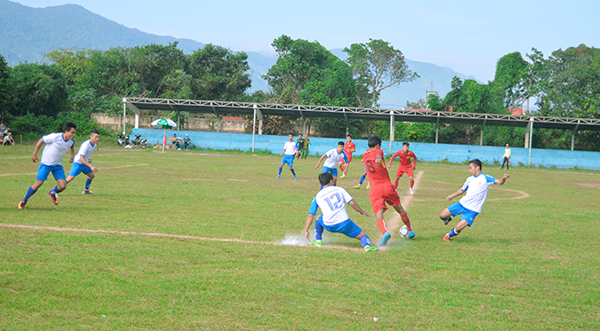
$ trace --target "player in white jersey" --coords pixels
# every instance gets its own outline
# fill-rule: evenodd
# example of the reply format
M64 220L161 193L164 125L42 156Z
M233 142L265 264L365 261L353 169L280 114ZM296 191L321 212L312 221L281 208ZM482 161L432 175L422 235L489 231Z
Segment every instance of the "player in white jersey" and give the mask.
M452 216L462 214L461 219L455 228L445 235L444 240L449 242L452 237L457 235L468 226L470 227L473 223L475 218L481 211L486 198L489 186L496 184L502 186L509 177L509 174L504 174L500 180L482 173L482 162L478 159L469 160L469 171L473 176L468 178L460 189L446 198L449 201L458 196L466 192L466 195L457 202L442 211L439 216L446 225L452 220Z
M37 142L33 153L32 160L35 163L38 159L37 155L42 144L46 144L43 151L40 166L37 174L35 183L29 188L24 198L18 205L18 209L22 210L31 196L34 195L47 179L51 172L57 183L56 188L48 193L55 205L59 205L55 195L66 189L66 178L62 164L62 159L67 152L70 152L72 157L69 162L73 163L74 155L74 140L77 126L73 122L68 122L63 125L63 133L52 133L45 136ZM57 190L54 194L50 192Z
M289 141L284 144L283 150L281 154L283 157L280 164L277 177L275 178L280 178L281 173L283 165L287 163L290 170L294 176L294 179L298 179L293 168L293 163L295 155L299 154L298 146L293 140L294 135L290 134L288 136Z
M336 149L332 149L323 155L321 157L315 167L317 170L324 158L327 158L323 164L323 173L330 172L333 176L333 185L335 186L337 183L337 167L343 159L344 164L348 164L348 159L346 154L344 150L344 141L339 141Z
M67 183L69 183L82 172L89 177L86 181L84 190L81 194L93 194L93 192L89 190L92 181L95 177L94 173L99 170L91 164L91 156L97 146L99 139L99 130L92 130L90 134L90 139L82 143L76 156L75 156L73 165L67 179Z
M360 207L344 189L340 187L333 186L333 177L331 173L327 172L320 174L318 178L320 183L323 188L314 198L308 213L305 225L305 238L311 245L322 246L322 235L324 230L331 232L342 233L349 237L360 240L366 252L379 250L378 248L370 246L370 239L349 217L346 210L345 203L347 203L355 210L361 214L369 217L370 215ZM324 213L318 217L314 225L315 235L315 240L310 242L309 230L315 218L318 208Z

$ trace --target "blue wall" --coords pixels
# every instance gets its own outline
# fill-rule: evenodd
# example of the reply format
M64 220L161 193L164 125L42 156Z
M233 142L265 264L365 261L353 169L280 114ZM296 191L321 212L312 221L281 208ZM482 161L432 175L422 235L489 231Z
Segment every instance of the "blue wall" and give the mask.
M478 158L486 164L491 164L495 161L502 162L504 146L496 147L484 146L422 143L410 143L410 149L415 152L420 161L437 161L446 160L450 162L461 162L474 158ZM600 170L600 152L569 151L563 150L532 149L531 156L531 163L535 166L554 166L558 168L579 168L583 169ZM234 149L248 151L252 149L252 134L204 132L200 131L188 131L166 130L167 137L172 137L175 132L179 138L188 134L193 144L201 148L222 149ZM287 141L287 136L255 135L255 150L268 150L274 153L282 153L284 143ZM332 148L336 147L338 141L344 141L346 139L310 137L311 141L309 151L311 155L322 155ZM140 134L153 145L162 141L163 130L153 129L133 129L133 134ZM512 152L511 161L511 166L517 166L521 163L527 166L529 149L511 147ZM367 150L367 140L354 139L357 149L356 155L361 155ZM392 153L402 148L402 142L392 142ZM381 146L385 152L389 152L389 141L384 141Z

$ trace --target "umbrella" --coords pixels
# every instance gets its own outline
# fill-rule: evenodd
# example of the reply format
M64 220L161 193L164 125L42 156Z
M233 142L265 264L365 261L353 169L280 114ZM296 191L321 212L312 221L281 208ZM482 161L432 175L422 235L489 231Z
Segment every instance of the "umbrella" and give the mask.
M163 118L162 119L158 119L152 122L150 126L157 128L163 128L163 133L164 137L163 142L163 152L166 145L166 128L176 128L177 124L173 121L169 119Z

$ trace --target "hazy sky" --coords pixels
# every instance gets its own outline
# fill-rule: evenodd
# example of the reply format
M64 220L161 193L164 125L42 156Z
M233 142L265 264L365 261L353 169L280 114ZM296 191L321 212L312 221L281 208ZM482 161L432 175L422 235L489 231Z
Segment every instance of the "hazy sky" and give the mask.
M525 55L533 46L548 56L553 51L583 44L600 48L600 1L588 0L557 1L553 0L539 1L516 0L494 1L358 1L353 0L339 1L315 0L293 1L256 1L130 0L12 0L27 6L42 7L74 3L118 23L150 33L191 39L204 43L211 43L237 50L273 53L270 43L283 33L293 38L317 41L328 49L347 47L353 43L365 43L371 38L384 40L401 50L408 59L432 63L451 68L458 72L474 76L482 82L493 80L497 59L516 50Z

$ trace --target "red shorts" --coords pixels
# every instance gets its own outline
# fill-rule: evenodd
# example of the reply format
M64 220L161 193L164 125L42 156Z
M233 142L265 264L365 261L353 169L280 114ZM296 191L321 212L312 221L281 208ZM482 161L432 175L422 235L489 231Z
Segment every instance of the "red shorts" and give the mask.
M383 209L385 212L388 208L386 203L392 206L396 206L400 204L400 199L393 185L391 183L387 184L373 186L371 187L369 195L372 208L374 214L376 214L379 210Z
M396 174L396 178L402 177L401 176L405 173L407 173L409 177L413 177L413 171L412 167L408 166L410 167L399 167L397 170Z

